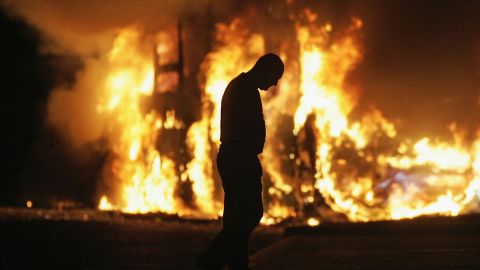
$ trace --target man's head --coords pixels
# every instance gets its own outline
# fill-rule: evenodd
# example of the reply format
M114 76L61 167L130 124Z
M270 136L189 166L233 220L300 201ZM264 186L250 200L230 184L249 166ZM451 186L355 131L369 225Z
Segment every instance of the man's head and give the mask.
M284 70L284 65L280 57L275 54L271 53L267 53L259 58L255 64L251 71L254 76L255 76L257 87L262 90L268 90L268 88L272 86L276 86L278 81L282 77Z

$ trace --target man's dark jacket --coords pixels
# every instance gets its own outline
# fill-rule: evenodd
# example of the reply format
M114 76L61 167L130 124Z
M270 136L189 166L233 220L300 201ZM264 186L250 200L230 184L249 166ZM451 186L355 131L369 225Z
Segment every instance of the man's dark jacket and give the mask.
M265 140L265 125L261 100L259 90L254 86L246 73L242 73L230 82L225 91L222 99L221 110L221 137L222 147L229 152L234 152L238 155L257 155L263 152Z

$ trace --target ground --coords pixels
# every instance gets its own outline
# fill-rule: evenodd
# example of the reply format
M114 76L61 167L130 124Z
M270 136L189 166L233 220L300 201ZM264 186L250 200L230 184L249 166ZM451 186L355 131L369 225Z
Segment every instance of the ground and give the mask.
M59 210L0 208L0 232L3 258L0 262L0 269L170 269L175 270L196 269L193 259L209 242L221 226L220 221L204 221L184 220L167 216L139 216L100 212L93 210ZM383 222L354 224L348 223L322 224L316 228L283 225L270 227L259 227L253 234L250 249L253 270L284 269L468 269L480 269L480 217L476 215L454 218L437 217L398 222Z

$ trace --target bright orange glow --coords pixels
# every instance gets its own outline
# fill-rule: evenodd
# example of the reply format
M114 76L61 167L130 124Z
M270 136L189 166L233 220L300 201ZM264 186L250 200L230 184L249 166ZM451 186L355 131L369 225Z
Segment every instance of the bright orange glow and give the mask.
M120 210L135 213L144 213L152 211L160 211L168 213L173 213L177 211L176 202L174 195L175 184L178 180L175 173L175 163L167 157L161 157L155 146L159 128L161 123L165 123L171 127L178 125L173 119L162 120L154 111L143 114L140 107L140 98L153 94L153 69L150 51L140 46L140 34L135 28L129 28L122 31L116 38L108 57L110 70L106 79L106 93L97 107L100 114L108 114L111 120L108 129L111 133L109 137L114 137L113 159L107 164L111 167L107 169L108 181L114 182L119 189L118 193L111 198L106 195L102 196L98 208L105 210Z
M307 220L307 224L310 226L316 226L320 224L320 221L318 219L314 218L310 218Z
M267 131L267 141L261 158L264 170L264 197L265 213L261 222L266 225L275 224L289 218L299 218L312 227L322 223L319 201L352 221L363 221L410 218L422 215L459 215L477 207L480 195L480 139L469 143L454 132L454 142L444 142L431 138L424 138L415 142L398 138L396 127L377 110L367 112L354 122L348 117L357 104L356 92L347 79L349 74L363 58L358 36L364 23L359 19L353 17L349 27L342 32L331 23L319 24L315 13L308 9L305 22L293 22L295 26L294 40L287 40L279 46L278 53L285 62L285 73L276 90L262 94ZM154 91L154 79L151 50L143 47L138 30L130 28L122 30L117 37L109 54L109 72L104 81L107 95L101 97L97 106L99 114L107 114L111 120L107 128L113 141L112 156L107 165L106 178L115 184L115 191L100 197L99 208L105 210L119 210L133 213L160 212L216 219L222 212L222 198L218 194L219 184L214 162L220 141L220 104L224 89L232 78L252 67L258 57L265 53L266 37L251 31L246 20L236 19L230 23L217 25L215 44L201 65L201 87L203 91L199 119L189 126L172 109L163 117L154 111L142 112L140 98L150 97ZM162 130L178 130L185 129L188 160L181 164L159 151L156 146L157 141L162 139ZM168 55L172 47L165 35L159 35L156 51ZM188 203L178 195L179 183L189 183L192 195ZM312 216L302 210L311 205L316 207Z
M192 189L196 197L196 202L203 213L209 217L216 217L221 208L221 205L213 199L214 188L213 177L213 171L212 161L210 153L210 145L208 139L208 130L209 126L207 117L201 121L194 123L190 128L187 135L187 141L193 154L193 158L187 165L186 173L192 182Z
M368 114L359 122L348 122L348 114L356 104L345 94L344 83L345 76L361 58L353 34L363 25L359 19L353 19L351 28L346 35L326 50L323 44L328 41L310 34L316 30L311 27L299 26L298 38L301 48L302 77L301 82L302 95L295 117L295 132L299 131L306 123L307 115L315 114L315 128L317 132L316 187L333 210L347 215L350 220L357 221L410 218L421 215L432 214L458 215L473 199L472 183L477 181L466 172L472 169L472 159L476 155L464 147L461 141L451 145L446 143L432 143L431 139L425 138L413 144L402 143L395 149L397 143L395 127L390 123L377 111ZM371 152L372 147L378 147L378 135L384 136L384 143L390 143L391 150ZM345 152L344 157L340 158L340 152Z

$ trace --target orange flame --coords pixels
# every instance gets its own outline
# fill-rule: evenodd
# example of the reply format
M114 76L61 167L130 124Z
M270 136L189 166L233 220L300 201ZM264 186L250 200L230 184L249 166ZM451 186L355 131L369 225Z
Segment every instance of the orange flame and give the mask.
M112 150L113 157L109 164L107 175L118 186L120 195L115 194L113 200L103 195L98 208L106 210L118 209L123 211L135 213L143 213L153 211L160 211L173 214L177 211L176 200L174 196L175 184L178 180L175 171L175 163L167 157L161 157L154 144L159 134L159 129L164 121L153 111L143 115L140 105L141 98L150 96L153 92L153 66L148 51L140 46L140 32L132 27L121 31L114 42L108 58L111 67L106 79L107 94L97 108L99 114L108 114L111 120L108 127L109 137L114 139ZM173 125L171 120L167 119L166 124Z
M286 65L286 72L274 94L268 93L262 97L267 128L267 140L262 158L265 178L265 214L262 220L263 224L273 224L290 217L301 217L311 226L321 223L321 218L302 214L302 205L315 204L319 193L330 208L354 221L409 218L427 214L457 215L472 209L478 201L480 190L480 138L470 146L458 137L454 143L438 142L431 138L425 138L414 143L398 139L396 128L378 111L371 111L357 121L351 121L348 116L356 105L355 95L345 80L362 58L358 37L363 22L353 17L350 27L342 33L333 31L332 23L319 25L315 14L309 11L306 24L296 23L296 41L299 55L292 54L287 40L278 50ZM112 159L108 164L107 179L116 183L117 194L101 196L99 209L141 213L156 211L184 215L193 211L184 206L175 192L178 181L190 180L197 215L210 218L221 215L221 201L217 193L214 159L220 142L220 103L223 92L229 81L240 73L248 70L265 50L265 37L250 31L246 20L236 19L229 24L218 24L217 29L216 44L202 64L202 73L205 79L200 120L190 126L187 133L187 142L191 157L179 176L176 169L182 165L159 153L154 144L161 136L160 128L184 128L185 124L171 111L164 120L154 112L142 112L139 104L142 97L149 97L153 92L153 70L150 53L140 45L141 36L137 30L130 28L120 31L109 54L109 71L105 81L106 93L97 107L98 113L110 116L108 131L113 139ZM302 143L310 132L313 137L311 158ZM287 145L282 136L287 136L295 142ZM165 51L168 46L160 46L156 49Z

